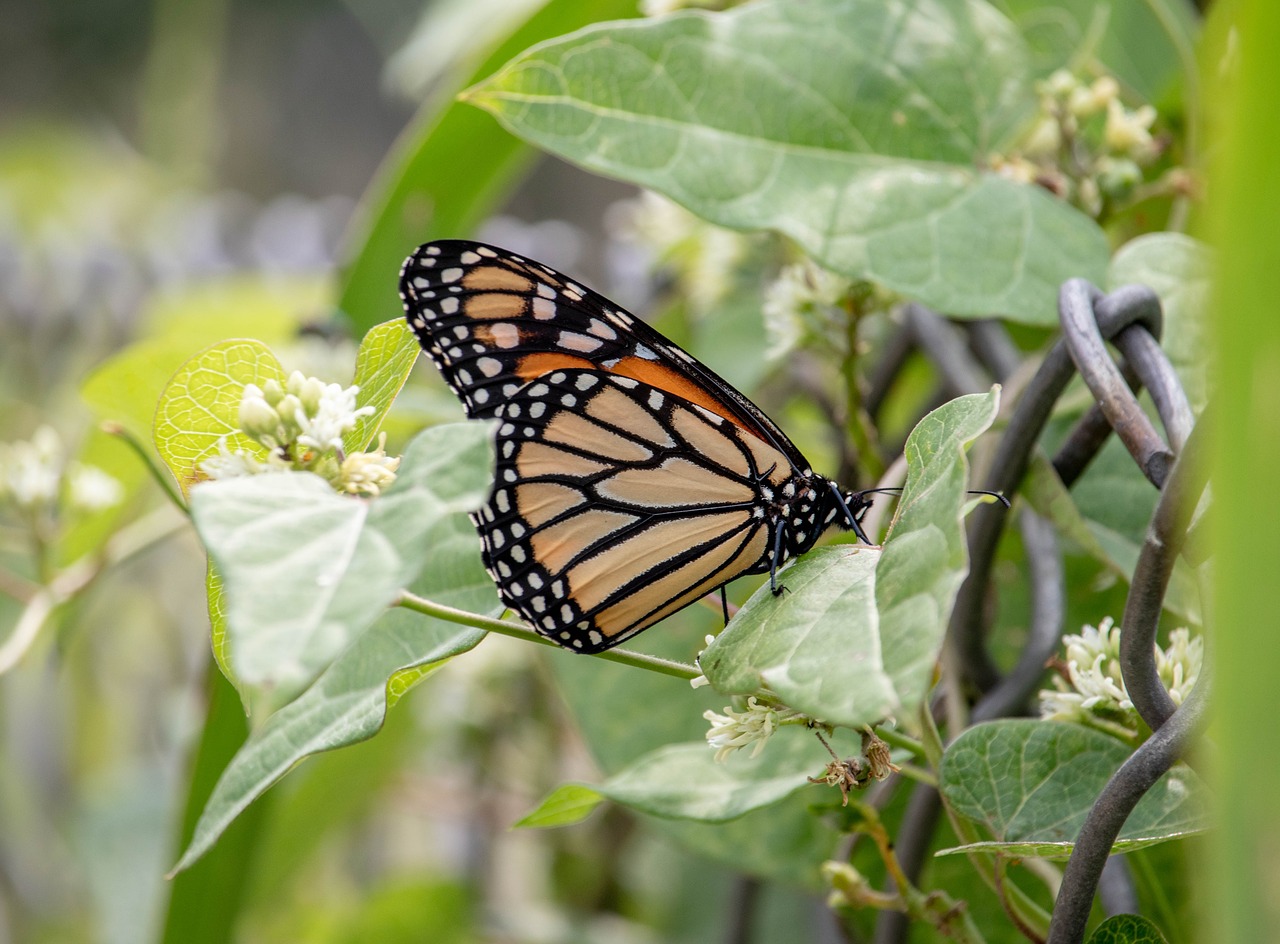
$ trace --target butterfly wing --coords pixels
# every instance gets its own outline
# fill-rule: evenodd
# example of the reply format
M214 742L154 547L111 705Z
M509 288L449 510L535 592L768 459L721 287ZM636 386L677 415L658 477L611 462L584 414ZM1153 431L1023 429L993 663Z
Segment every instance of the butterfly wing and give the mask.
M473 516L483 541L485 562L505 603L555 642L584 653L607 649L744 573L768 569L772 547L764 492L784 487L791 473L782 453L717 414L630 378L596 369L557 369L517 390L498 411L497 467L491 500Z
M442 240L423 245L404 263L399 287L411 328L471 417L492 417L523 385L556 369L597 369L633 379L707 409L771 445L796 472L810 473L807 461L774 422L731 385L672 342L607 299L550 268L499 248L464 240Z
M423 245L406 261L400 277L408 323L471 417L498 418L496 477L488 504L472 516L483 541L484 560L504 602L556 643L582 653L606 650L740 575L775 570L782 560L808 550L840 511L830 482L812 472L802 454L764 413L710 369L612 302L545 266L498 248L468 241L446 240Z

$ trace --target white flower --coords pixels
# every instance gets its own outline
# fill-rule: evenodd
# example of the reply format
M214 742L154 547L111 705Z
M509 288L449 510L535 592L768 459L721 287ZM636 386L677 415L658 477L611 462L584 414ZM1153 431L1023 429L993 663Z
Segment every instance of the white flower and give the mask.
M1170 632L1170 645L1164 650L1156 649L1156 664L1158 675L1168 690L1174 705L1181 705L1196 683L1203 664L1203 640L1200 636L1192 639L1187 628L1178 628Z
M1140 730L1140 718L1127 692L1119 660L1120 629L1110 617L1102 619L1097 628L1086 625L1080 634L1065 636L1067 678L1054 676L1054 689L1040 691L1041 716L1048 719L1074 721L1132 734ZM1181 704L1198 678L1203 659L1203 641L1198 637L1192 640L1186 628L1171 631L1169 648L1155 647L1156 668L1176 705Z
M52 427L46 425L37 428L30 441L18 441L8 444L0 444L0 496L10 497L19 507L28 508L53 503L57 497L61 481L64 459L63 447L57 433Z
M1145 105L1133 111L1127 110L1117 99L1111 99L1107 105L1107 114L1104 135L1107 146L1114 152L1131 157L1135 160L1141 162L1154 156L1158 149L1149 130L1157 115L1153 106Z
M779 710L759 702L751 695L744 711L736 711L729 707L724 708L725 714L719 714L711 710L704 712L703 717L712 725L705 735L710 747L716 750L715 761L722 762L734 751L753 744L751 758L758 756L767 741L776 730L780 721L799 716L796 712L789 710Z
M243 450L230 451L224 436L219 442L219 454L204 460L199 464L200 470L211 480L220 480L258 474L283 468L278 463L262 462Z
M360 418L375 413L374 406L356 408L356 398L359 391L358 385L343 388L338 384L329 384L317 389L312 383L316 378L308 378L300 392L306 397L296 411L293 418L300 431L296 439L297 444L321 451L332 449L338 451L342 450L342 435L353 429Z
M386 436L385 432L380 434L378 449L372 452L356 452L345 458L340 467L338 485L339 490L352 494L363 494L376 497L395 480L400 461L400 457L388 457L385 452L385 444Z
M69 499L72 506L80 510L90 512L102 510L118 504L124 497L124 488L118 480L96 466L73 463L69 469Z

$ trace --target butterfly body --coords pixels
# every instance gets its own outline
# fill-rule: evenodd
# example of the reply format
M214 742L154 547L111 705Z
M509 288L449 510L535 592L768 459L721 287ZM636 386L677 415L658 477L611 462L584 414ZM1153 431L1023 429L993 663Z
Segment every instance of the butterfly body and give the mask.
M487 504L472 516L482 539L484 562L505 602L540 632L569 649L588 653L607 649L741 575L776 571L785 560L809 550L830 525L856 528L869 502L863 494L843 492L812 469L797 448L759 408L708 368L630 314L550 268L478 242L450 240L426 244L407 260L400 279L409 325L470 416L497 419L495 480Z

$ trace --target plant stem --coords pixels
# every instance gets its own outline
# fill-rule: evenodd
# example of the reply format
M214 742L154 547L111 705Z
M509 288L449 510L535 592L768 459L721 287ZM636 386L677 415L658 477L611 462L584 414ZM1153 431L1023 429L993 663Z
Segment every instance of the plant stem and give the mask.
M103 431L117 437L135 453L170 500L183 514L189 517L190 512L183 497L176 488L169 473L158 464L151 453L141 441L122 425L108 422L102 425Z
M525 624L483 616L434 602L403 590L396 605L436 618L489 631L558 649L562 647L529 629ZM699 676L700 672L695 666L623 649L615 649L592 654L598 658L682 679L691 680Z

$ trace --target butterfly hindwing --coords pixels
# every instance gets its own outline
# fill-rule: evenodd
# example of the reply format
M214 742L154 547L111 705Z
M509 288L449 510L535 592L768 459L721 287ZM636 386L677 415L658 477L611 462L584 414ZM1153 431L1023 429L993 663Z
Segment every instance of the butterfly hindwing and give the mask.
M596 370L559 369L519 389L498 412L497 467L491 500L474 517L484 545L485 561L506 602L544 635L585 653L608 648L741 574L769 569L770 533L762 493L784 487L791 473L784 456L714 413L631 379Z

